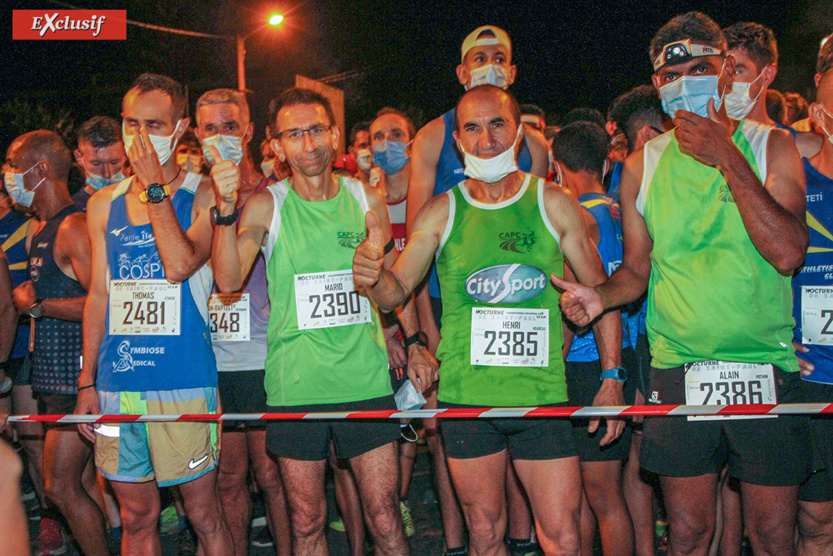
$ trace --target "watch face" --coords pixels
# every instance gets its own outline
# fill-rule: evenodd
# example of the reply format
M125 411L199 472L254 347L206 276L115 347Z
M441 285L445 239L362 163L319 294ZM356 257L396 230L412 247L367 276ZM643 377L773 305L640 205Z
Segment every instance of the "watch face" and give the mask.
M42 306L39 302L30 306L29 313L30 317L35 318L39 318L43 315L44 311Z
M165 191L163 186L159 184L151 184L146 190L145 192L149 202L154 203L158 203L162 201L166 196Z

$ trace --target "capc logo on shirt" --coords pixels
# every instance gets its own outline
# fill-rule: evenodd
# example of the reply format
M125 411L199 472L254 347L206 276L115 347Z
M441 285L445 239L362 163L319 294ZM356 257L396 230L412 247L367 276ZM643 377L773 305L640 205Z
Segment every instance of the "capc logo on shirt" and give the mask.
M126 10L13 10L13 40L126 40Z

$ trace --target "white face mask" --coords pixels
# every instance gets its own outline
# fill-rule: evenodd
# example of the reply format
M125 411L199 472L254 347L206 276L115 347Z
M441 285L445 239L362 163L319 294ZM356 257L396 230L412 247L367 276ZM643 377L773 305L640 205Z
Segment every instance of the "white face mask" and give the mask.
M12 200L17 204L26 208L30 208L34 199L35 191L44 180L45 182L45 177L40 180L31 190L26 190L23 176L33 169L39 163L36 163L26 171L21 173L17 173L9 171L4 174L4 181L6 190Z
M489 64L473 69L469 72L470 76L470 84L466 86L466 90L482 85L487 84L493 85L501 88L505 90L508 88L508 70L504 67L493 64Z
M361 149L356 152L356 158L357 164L362 171L368 173L372 166L372 153L370 149Z
M266 159L261 162L261 167L263 175L267 177L271 176L273 173L276 159L272 158L273 159Z
M733 82L732 90L726 93L724 99L729 117L738 120L745 118L751 111L765 89L762 86L754 99L750 97L750 92L751 85L757 82L763 75L763 71L756 79L749 83Z
M822 122L820 124L822 129L826 135L829 142L833 145L833 132L829 132L822 118ZM820 104L818 104L819 108L833 121L833 114L831 114Z
M518 170L515 158L515 147L521 135L522 126L519 125L515 140L505 151L491 158L481 158L466 152L458 139L458 147L464 156L465 175L470 178L488 183L494 183L502 179L511 173Z
M164 165L170 158L176 147L178 139L171 141L176 135L182 120L178 120L173 133L169 136L148 135L161 165ZM133 143L134 139L136 135L127 132L126 124L123 121L123 139L126 153L128 152Z

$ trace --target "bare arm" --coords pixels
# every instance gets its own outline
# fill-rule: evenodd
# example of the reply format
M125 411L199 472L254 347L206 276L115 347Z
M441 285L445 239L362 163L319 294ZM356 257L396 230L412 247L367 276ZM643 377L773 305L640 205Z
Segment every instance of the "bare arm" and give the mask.
M383 310L391 310L403 303L426 274L439 244L441 234L448 217L448 198L444 194L432 199L422 210L415 223L413 231L403 251L390 270L383 268L381 234L376 223L368 218L368 237L356 250L353 267L355 285L365 288L370 298Z
M87 224L91 250L91 258L90 285L84 309L83 328L83 364L79 380L78 400L75 413L80 414L99 414L99 407L96 389L90 386L96 383L98 358L102 339L105 333L105 325L108 306L108 273L106 253L105 230L110 204L110 196L106 194L95 194L90 200L87 207ZM91 424L79 425L79 432L92 442L96 440Z
M548 148L545 137L541 132L529 125L524 125L524 133L527 146L530 151L532 162L530 173L538 177L546 178L548 171Z
M15 308L12 297L12 281L8 266L8 261L6 255L0 247L0 362L4 362L8 360L14 345L17 328L17 322L18 314Z
M673 121L677 126L676 135L681 149L703 163L718 168L726 181L749 236L759 253L783 275L790 275L803 261L809 241L809 233L805 223L805 195L804 174L799 154L794 143L785 130L770 130L767 148L767 181L763 185L744 156L731 140L733 130L730 123L717 116L710 102L708 119L686 112L679 112Z

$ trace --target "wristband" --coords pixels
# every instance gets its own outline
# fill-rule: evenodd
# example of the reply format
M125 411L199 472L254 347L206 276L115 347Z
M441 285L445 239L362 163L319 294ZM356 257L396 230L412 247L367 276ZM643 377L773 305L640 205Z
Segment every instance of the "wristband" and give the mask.
M386 255L393 250L395 246L395 242L393 238L391 238L391 240L385 245L384 250L384 254Z
M94 388L95 386L95 384L94 383L82 387L78 387L77 390L78 391L79 391L90 388Z
M627 370L623 367L618 367L611 369L602 371L600 376L600 380L604 380L610 378L612 378L620 382L625 382L627 379Z

